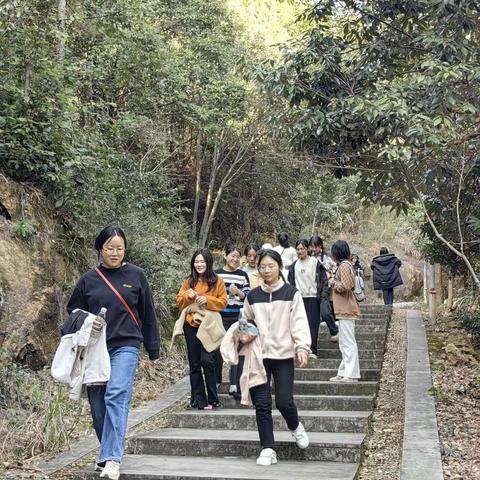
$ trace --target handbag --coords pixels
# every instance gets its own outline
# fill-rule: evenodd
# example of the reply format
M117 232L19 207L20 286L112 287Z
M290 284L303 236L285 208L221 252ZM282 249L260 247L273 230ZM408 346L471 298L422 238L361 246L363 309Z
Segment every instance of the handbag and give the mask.
M359 273L358 272L355 276L355 285L353 293L357 301L357 302L361 302L365 300L366 299L366 295L364 291L364 282Z
M140 327L139 321L137 319L135 315L122 296L109 281L97 266L95 270L97 273L104 281L119 299L137 326Z

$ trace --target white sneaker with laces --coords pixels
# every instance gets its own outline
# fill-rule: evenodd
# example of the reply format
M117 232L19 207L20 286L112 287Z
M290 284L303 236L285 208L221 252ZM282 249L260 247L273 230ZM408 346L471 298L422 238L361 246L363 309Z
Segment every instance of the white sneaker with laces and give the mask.
M110 480L118 480L120 476L120 471L119 473L120 466L120 462L119 462L111 460L107 461L103 470L101 474L100 473L100 478L106 478Z
M334 377L332 377L328 380L331 382L340 382L342 381L344 377L338 375Z
M333 343L337 343L339 339L339 335L338 333L330 337L330 341Z
M297 446L301 449L306 449L309 445L309 439L306 431L301 421L296 429L297 430L291 431L291 432L296 442Z
M258 458L257 459L257 465L265 466L269 466L277 463L277 457L276 453L273 449L269 448L267 448L262 450Z

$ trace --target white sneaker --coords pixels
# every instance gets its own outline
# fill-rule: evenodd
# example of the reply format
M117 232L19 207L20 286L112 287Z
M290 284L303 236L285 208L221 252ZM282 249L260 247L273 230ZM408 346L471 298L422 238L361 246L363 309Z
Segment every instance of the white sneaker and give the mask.
M110 460L106 462L106 463L101 474L100 473L100 478L106 478L110 480L118 480L120 476L120 471L119 473L120 466L120 462Z
M346 377L342 377L341 380L338 380L342 383L354 383L360 381L356 378Z
M337 334L330 337L330 341L333 343L337 343L339 338L339 334L337 332Z
M295 440L297 445L300 449L306 449L309 445L309 439L304 427L301 421L296 429L297 430L291 431L291 433Z
M94 466L94 471L97 472L102 472L104 468L104 466L101 466L96 460Z
M273 449L269 448L267 448L262 450L258 458L257 459L257 465L265 466L269 466L277 463L277 457L276 453Z
M342 381L344 377L338 375L334 377L332 377L328 380L331 382L342 382Z

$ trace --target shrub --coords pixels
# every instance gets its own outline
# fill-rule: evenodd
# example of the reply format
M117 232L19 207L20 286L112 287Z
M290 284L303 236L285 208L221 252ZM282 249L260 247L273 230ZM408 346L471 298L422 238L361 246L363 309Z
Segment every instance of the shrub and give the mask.
M473 335L473 339L476 345L480 348L480 309L472 307L463 309L458 313L458 318L465 328L467 330Z
M24 219L20 221L13 223L10 228L13 236L20 239L27 240L31 238L35 233L35 228L32 222L28 219Z

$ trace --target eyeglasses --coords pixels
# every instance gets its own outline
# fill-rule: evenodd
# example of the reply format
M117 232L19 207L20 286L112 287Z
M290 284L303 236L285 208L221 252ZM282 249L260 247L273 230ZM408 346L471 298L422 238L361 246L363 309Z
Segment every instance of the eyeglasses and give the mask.
M258 268L258 269L260 272L269 271L274 271L277 267L277 265L276 264L273 264L269 265L260 265Z
M116 252L116 253L121 254L124 252L124 248L122 247L106 247L102 248L103 251L110 255Z

